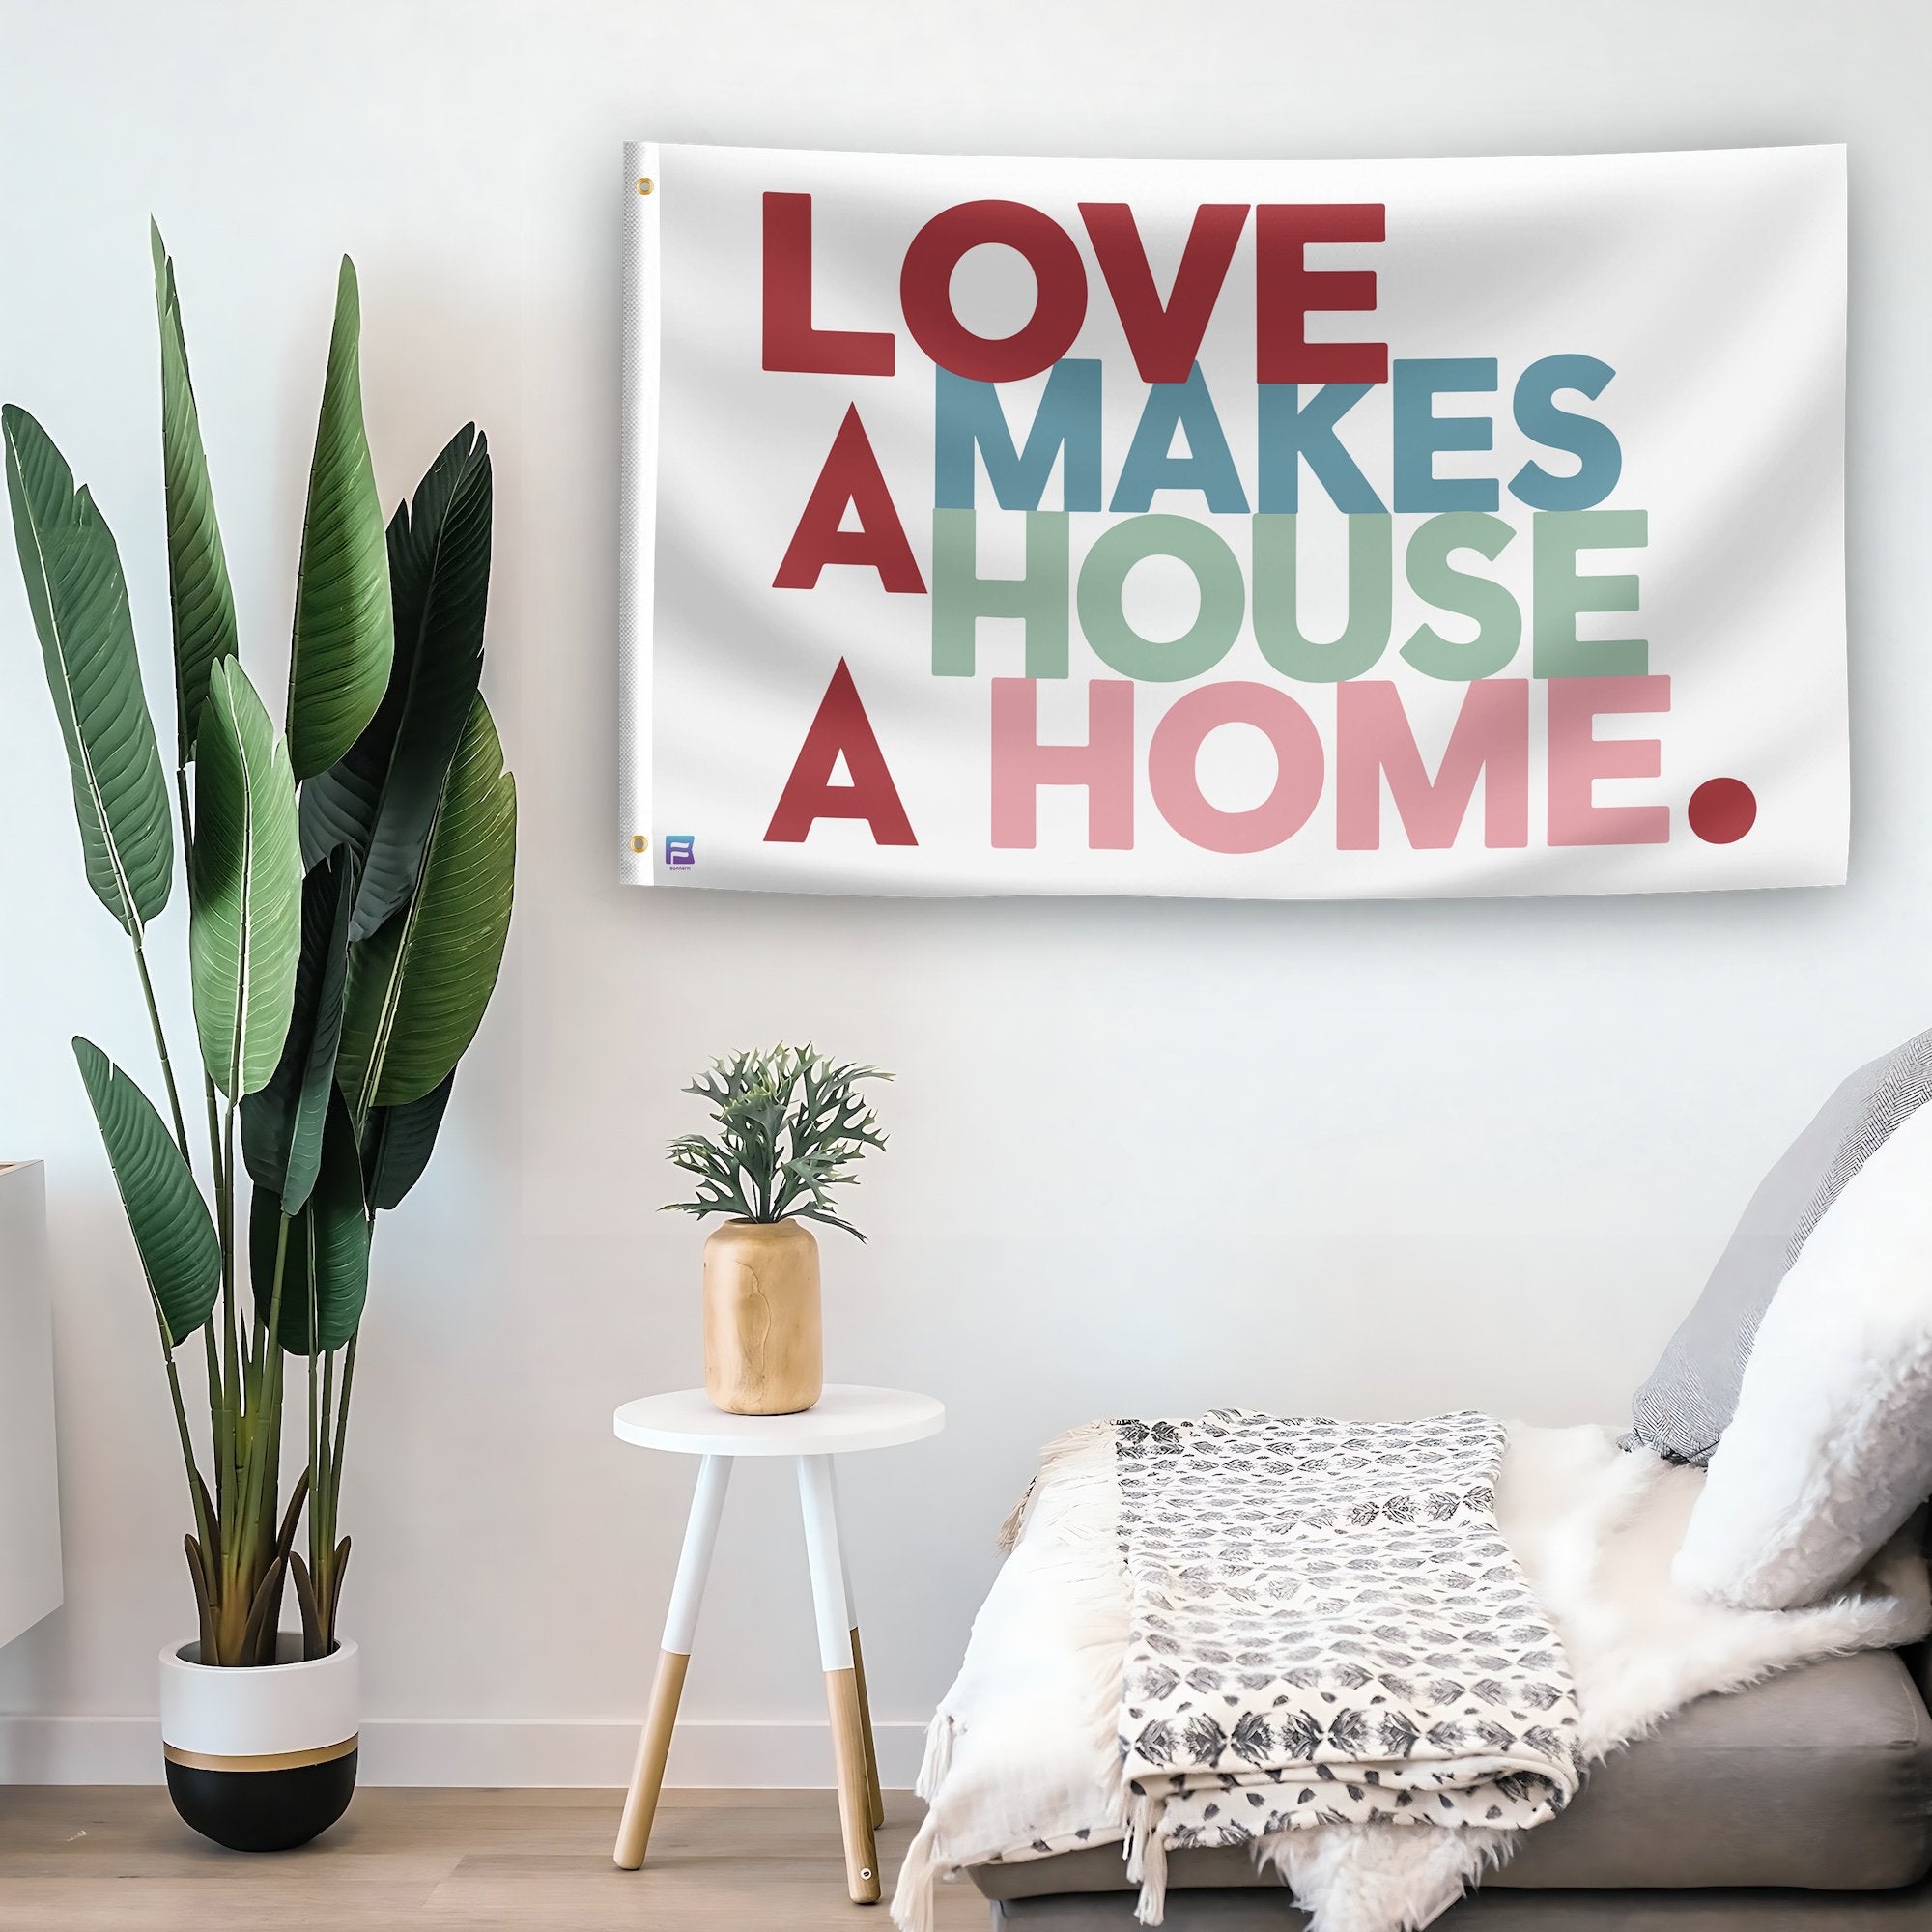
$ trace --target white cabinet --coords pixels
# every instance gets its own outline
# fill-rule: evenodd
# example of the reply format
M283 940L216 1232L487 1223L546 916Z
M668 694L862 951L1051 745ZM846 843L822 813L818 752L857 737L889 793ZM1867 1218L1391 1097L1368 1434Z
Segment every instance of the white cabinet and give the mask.
M56 1468L50 1292L45 1240L43 1170L40 1163L0 1164L0 1644L6 1643L61 1604L62 1584Z

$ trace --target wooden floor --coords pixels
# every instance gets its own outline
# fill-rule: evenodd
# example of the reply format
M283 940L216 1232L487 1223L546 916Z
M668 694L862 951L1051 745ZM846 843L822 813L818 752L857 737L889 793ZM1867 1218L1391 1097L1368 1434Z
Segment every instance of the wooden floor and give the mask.
M308 1848L261 1858L227 1853L196 1837L175 1819L164 1790L137 1787L0 1787L0 1932L387 1932L387 1928L437 1928L437 1932L892 1932L885 1906L856 1907L846 1899L835 1800L830 1792L666 1792L645 1868L623 1873L610 1862L620 1792L362 1789L343 1821ZM921 1806L908 1793L889 1793L880 1848L887 1898ZM985 1932L988 1909L969 1885L939 1888L938 1932Z

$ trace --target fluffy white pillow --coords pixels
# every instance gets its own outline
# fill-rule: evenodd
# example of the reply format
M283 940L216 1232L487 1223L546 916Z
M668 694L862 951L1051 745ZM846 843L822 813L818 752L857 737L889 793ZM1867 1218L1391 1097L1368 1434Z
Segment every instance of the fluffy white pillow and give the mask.
M1672 1573L1680 1587L1743 1607L1778 1610L1814 1603L1852 1578L1932 1492L1932 1105L1913 1113L1853 1178L1811 1236L1769 1305L1745 1373L1736 1412L1718 1446Z

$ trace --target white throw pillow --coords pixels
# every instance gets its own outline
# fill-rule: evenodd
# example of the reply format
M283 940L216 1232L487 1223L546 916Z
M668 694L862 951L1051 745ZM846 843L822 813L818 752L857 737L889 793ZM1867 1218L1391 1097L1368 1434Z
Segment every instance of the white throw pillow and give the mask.
M1811 1236L1769 1305L1745 1372L1735 1415L1722 1436L1671 1573L1680 1587L1746 1608L1781 1609L1814 1603L1850 1580L1932 1492L1932 1106L1909 1118L1855 1176Z

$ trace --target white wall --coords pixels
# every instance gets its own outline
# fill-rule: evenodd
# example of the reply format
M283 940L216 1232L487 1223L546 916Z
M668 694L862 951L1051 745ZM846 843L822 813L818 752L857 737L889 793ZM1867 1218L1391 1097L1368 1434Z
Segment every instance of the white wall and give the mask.
M368 404L383 492L393 500L466 417L488 427L499 469L498 554L488 683L523 789L522 876L509 967L428 1181L383 1232L343 1514L355 1538L347 1620L364 1643L374 1776L617 1778L646 1681L691 1471L610 1439L614 1402L697 1378L696 1228L667 1215L662 1142L691 1120L679 1082L711 1050L785 1033L896 1068L885 1106L895 1141L861 1197L868 1247L827 1237L829 1359L836 1377L933 1389L953 1413L938 1442L853 1463L846 1478L874 1694L897 1761L948 1678L1036 1443L1088 1414L1247 1404L1388 1414L1470 1403L1552 1420L1614 1415L1704 1275L1754 1179L1842 1071L1932 1020L1932 666L1922 611L1932 298L1932 14L1909 2L1357 0L1349 5L976 0L975 6L548 3L13 6L0 26L0 390L48 422L120 531L155 693L168 688L147 212L173 245L250 666L278 681L335 252L352 249L362 271ZM1856 842L1848 889L1721 897L1368 905L831 902L619 889L611 865L620 142L624 138L1055 154L1431 156L1849 140L1854 189L1850 510ZM83 890L54 726L12 571L0 594L0 1155L46 1156L56 1254L68 1605L0 1659L0 1776L153 1775L154 1652L189 1630L182 1500L147 1309L65 1040L80 1028L145 1067L144 1031L118 932ZM818 1689L792 1504L775 1470L749 1470L735 1494L688 1693L687 1779L818 1777ZM179 916L156 942L185 1043Z

